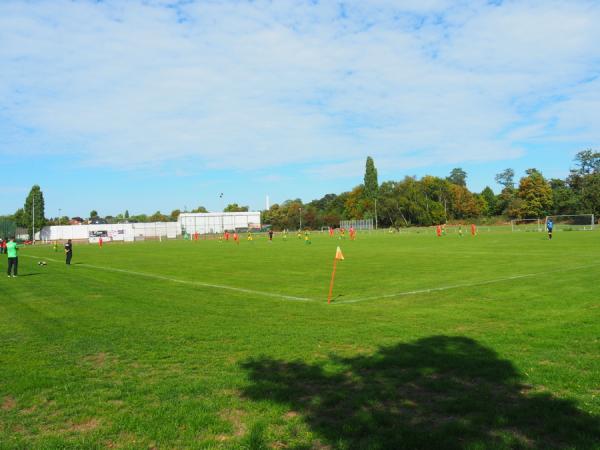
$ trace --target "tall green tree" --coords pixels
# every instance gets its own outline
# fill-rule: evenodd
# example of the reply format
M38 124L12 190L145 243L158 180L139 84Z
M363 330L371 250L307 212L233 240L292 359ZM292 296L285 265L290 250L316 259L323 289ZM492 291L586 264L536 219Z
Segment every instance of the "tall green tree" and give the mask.
M589 209L589 205L590 199L593 204L593 196L595 191L593 187L590 193L586 192L587 188L594 186L593 178L596 174L600 174L600 152L596 152L591 149L587 149L576 154L575 159L576 168L571 170L567 182L570 188L577 194L580 201L586 203L585 208L581 202L577 210L582 210Z
M23 224L28 230L30 237L33 238L33 226L37 232L39 230L46 224L45 213L44 215L45 209L43 193L39 185L34 185L27 196L23 210L24 211Z
M371 212L371 208L368 208L371 204L365 193L365 189L363 185L360 185L355 187L352 191L350 191L346 199L344 207L344 217L348 219L354 219L358 220L365 218L365 212Z
M591 149L587 149L577 153L575 157L575 164L577 165L577 169L571 171L583 176L600 172L600 152L597 152Z
M552 210L552 214L574 214L578 212L578 198L575 192L564 180L558 179L550 179L550 186L552 190L553 205Z
M456 185L465 187L466 186L466 182L467 174L462 168L454 168L451 172L447 179L449 182Z
M26 227L27 225L24 209L20 208L14 213L13 217L17 227Z
M464 186L454 184L451 186L452 202L452 217L458 219L464 219L476 217L481 214L481 206L474 195Z
M369 155L366 160L364 179L364 183L362 191L363 198L367 201L363 205L365 212L362 217L370 218L374 217L377 225L377 203L379 188L377 169L375 167L373 160Z
M508 168L495 175L495 181L499 184L503 186L503 188L496 201L496 214L507 214L513 218L516 210L517 211L521 202L514 202L516 193L515 187L514 176L515 174L513 169Z
M593 213L596 217L600 217L600 172L596 173L592 173L585 176L582 185L582 193L580 197L579 211L578 212L582 214L588 214Z
M377 170L375 167L373 159L369 155L366 160L366 163L364 179L364 191L363 191L365 198L374 201L377 197L379 187Z
M552 190L549 183L546 181L541 172L536 169L528 169L526 172L527 176L521 178L517 195L522 202L518 216L524 218L535 218L544 216L550 212L552 207Z
M499 184L503 186L503 189L514 189L515 185L514 180L514 176L515 174L513 169L508 168L503 171L495 175L495 181Z
M484 212L486 216L491 216L495 213L496 209L497 198L492 189L487 185L483 190L480 195L486 203L486 208Z
M96 210L92 210L89 215L90 219L93 219L98 217L98 212Z

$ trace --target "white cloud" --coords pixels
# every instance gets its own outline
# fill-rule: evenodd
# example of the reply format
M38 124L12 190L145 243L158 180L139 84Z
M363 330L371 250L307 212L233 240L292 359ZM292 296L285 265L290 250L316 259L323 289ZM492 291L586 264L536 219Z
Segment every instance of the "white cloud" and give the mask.
M21 152L54 152L71 154L89 164L132 168L194 157L210 168L230 167L247 169L297 163L323 164L316 172L354 173L367 152L392 167L417 167L434 163L455 163L516 158L523 154L522 143L547 139L600 140L598 82L580 83L600 71L599 29L600 9L595 2L506 2L498 6L480 2L415 1L399 2L382 0L339 2L278 1L274 2L224 2L200 1L172 7L171 2L70 2L58 0L35 3L15 1L0 2L0 118L4 119L0 145L21 145Z

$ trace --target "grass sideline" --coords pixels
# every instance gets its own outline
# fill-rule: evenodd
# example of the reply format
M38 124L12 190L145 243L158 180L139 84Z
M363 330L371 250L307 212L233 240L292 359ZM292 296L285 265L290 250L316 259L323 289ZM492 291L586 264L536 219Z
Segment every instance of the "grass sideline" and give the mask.
M21 249L19 279L0 279L0 448L373 448L598 448L600 437L600 358L600 285L600 235L595 232L558 232L550 243L543 233L490 232L473 237L452 235L437 239L432 233L360 234L355 242L313 234L311 246L291 235L285 243L278 235L271 244L262 236L252 242L178 241L76 246L71 268L48 246ZM325 304L335 246L341 245L346 259L338 265L333 305ZM38 257L48 261L48 267L37 267Z

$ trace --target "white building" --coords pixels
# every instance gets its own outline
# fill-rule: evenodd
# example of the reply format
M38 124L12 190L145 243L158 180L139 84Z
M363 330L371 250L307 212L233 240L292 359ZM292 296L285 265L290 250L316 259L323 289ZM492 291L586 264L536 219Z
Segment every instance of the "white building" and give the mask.
M109 224L72 225L56 226L46 226L41 231L36 233L36 239L44 241L63 241L68 239L77 240L89 240L89 242L96 242L100 237L105 241L127 241L142 240L146 238L156 239L161 238L169 238L173 239L182 234L179 223L175 222L157 222L155 223L131 223Z
M260 212L218 212L216 213L181 213L178 219L181 229L189 234L200 233L198 234L221 233L227 230L232 231L236 229L259 229L261 226Z

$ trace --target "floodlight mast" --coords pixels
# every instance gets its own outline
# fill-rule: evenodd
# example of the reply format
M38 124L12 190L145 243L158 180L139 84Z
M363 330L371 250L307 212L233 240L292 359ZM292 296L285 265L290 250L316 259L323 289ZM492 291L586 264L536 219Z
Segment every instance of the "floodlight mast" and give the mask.
M221 200L221 215L220 213L221 219L221 233L224 233L225 229L224 231L224 208L223 193L220 193L219 197Z
M33 196L32 199L33 200L32 207L32 243L35 244L35 196Z

